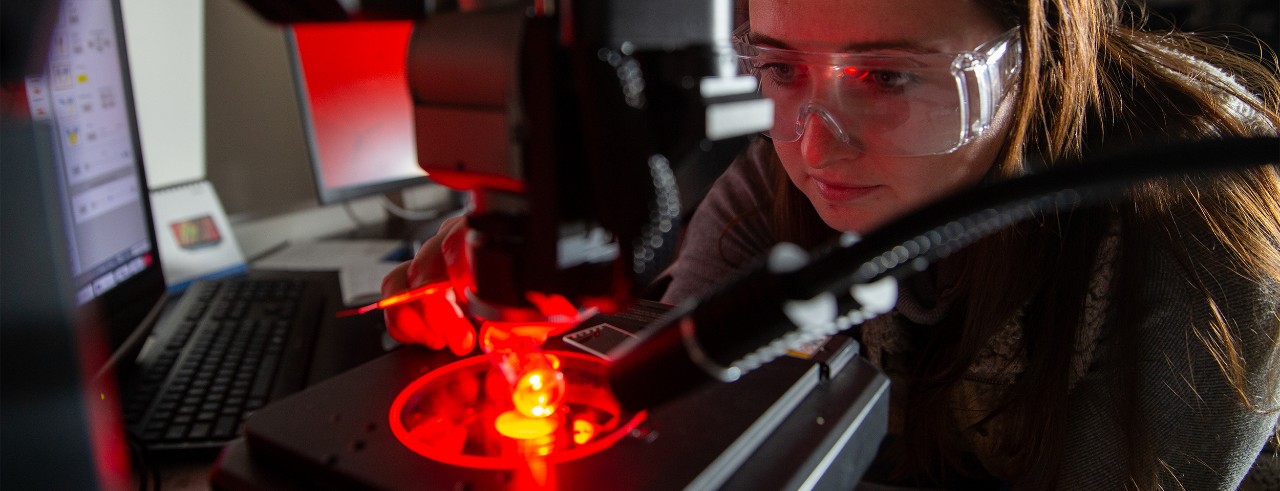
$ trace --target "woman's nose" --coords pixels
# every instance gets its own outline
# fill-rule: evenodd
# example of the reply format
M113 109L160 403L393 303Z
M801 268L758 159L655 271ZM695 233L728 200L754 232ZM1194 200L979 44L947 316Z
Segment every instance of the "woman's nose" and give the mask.
M814 105L805 109L800 151L806 165L815 168L822 168L837 160L832 158L836 153L847 154L851 152L857 152L848 135L830 113L819 106Z

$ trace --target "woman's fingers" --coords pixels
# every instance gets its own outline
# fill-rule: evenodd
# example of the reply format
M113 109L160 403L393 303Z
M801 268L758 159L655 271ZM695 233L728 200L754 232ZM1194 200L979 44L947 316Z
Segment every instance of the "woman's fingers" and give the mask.
M472 351L476 343L475 330L453 299L454 289L442 289L441 293L427 296L420 300L390 307L383 312L389 334L399 342L425 345L433 349L449 348L454 354L463 355ZM435 235L426 241L412 260L398 265L384 277L381 289L384 298L431 283L450 281L450 268L457 274L467 275L456 279L465 281L469 276L469 268L465 260L465 218L460 216L445 220Z

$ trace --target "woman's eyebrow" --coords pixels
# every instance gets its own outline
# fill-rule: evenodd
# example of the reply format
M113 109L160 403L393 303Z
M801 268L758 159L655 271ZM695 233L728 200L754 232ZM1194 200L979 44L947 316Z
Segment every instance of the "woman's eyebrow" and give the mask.
M841 47L841 51L852 53L888 50L909 52L923 54L937 53L940 51L925 46L918 41L903 39L899 40L888 39L846 44ZM767 35L751 32L749 38L752 43L790 50L794 49L790 44Z

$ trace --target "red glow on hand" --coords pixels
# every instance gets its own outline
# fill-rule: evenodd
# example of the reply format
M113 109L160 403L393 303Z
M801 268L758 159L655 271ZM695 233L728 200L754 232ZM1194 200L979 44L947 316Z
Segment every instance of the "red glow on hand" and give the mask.
M417 308L421 313L422 321L416 322L408 320L410 316L400 316L398 322L388 323L387 330L397 342L422 344L441 349L446 344L452 352L461 356L473 351L476 343L475 328L466 317L450 282L440 282L426 285L391 297L357 310L357 312L367 309L380 307ZM415 301L421 305L403 305Z

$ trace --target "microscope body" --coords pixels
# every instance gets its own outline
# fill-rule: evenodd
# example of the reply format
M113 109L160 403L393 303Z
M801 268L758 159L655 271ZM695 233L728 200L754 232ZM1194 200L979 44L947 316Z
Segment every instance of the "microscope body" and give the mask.
M739 145L770 122L771 104L756 93L754 79L736 74L736 58L730 44L731 1L559 1L553 10L521 3L469 12L443 13L418 22L411 40L408 63L420 165L440 184L472 192L467 248L474 284L465 285L470 313L486 320L533 320L539 316L526 299L530 292L562 295L577 305L610 313L626 306L673 258L682 213L676 171L692 165L716 173L724 164L708 160L718 146ZM754 115L755 125L743 124L742 112Z

